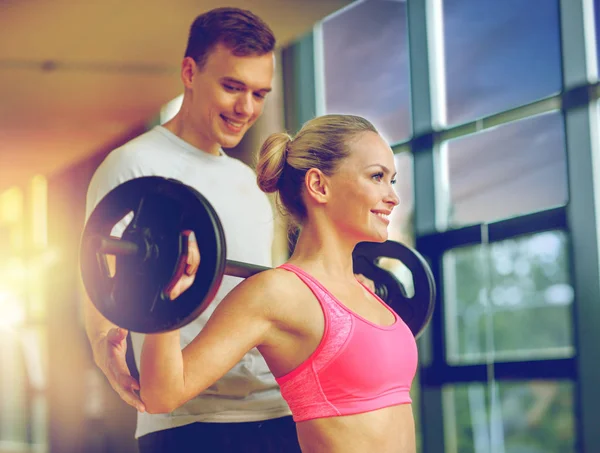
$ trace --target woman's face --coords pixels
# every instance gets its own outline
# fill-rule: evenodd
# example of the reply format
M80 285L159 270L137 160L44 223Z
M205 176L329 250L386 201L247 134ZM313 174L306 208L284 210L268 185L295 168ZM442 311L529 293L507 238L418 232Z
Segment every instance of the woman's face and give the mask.
M394 156L392 150L379 134L372 132L365 132L353 138L349 144L350 155L341 162L336 173L328 178L330 182L331 198L327 205L330 215L341 232L358 241L382 242L388 239L389 217L394 207L399 204L399 199L393 187L396 174Z

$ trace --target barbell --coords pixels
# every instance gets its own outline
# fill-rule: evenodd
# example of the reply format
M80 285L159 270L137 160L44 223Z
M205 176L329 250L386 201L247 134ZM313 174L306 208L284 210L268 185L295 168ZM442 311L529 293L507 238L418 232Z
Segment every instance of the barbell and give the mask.
M180 328L197 318L212 303L224 275L246 278L270 268L226 259L226 243L223 228L216 212L207 199L196 190L176 180L155 176L148 176L130 180L114 188L98 203L86 222L81 239L79 256L82 281L87 294L100 313L116 325L135 332L156 333ZM353 252L354 272L363 274L374 282L376 292L406 323L417 338L432 318L435 299L435 286L430 268L424 258L414 249L393 241L381 243L360 243ZM201 255L200 263L193 285L172 302L162 291L174 276L186 243L181 233L186 230L194 231ZM383 257L397 258L411 270L414 284L414 295L409 298L402 283L391 273L378 266L378 260ZM132 218L120 238L113 235L113 228L127 217ZM107 258L110 254L115 257L113 272Z

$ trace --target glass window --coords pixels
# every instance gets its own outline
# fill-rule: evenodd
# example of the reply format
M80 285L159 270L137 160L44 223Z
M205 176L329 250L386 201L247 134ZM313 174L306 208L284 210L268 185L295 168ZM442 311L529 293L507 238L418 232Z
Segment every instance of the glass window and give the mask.
M404 151L395 155L395 162L397 174L395 188L400 201L398 205L394 209L390 218L389 235L389 239L397 241L412 246L414 245L414 230L413 226L414 210L413 175L413 158L412 153Z
M594 35L595 37L595 47L596 49L598 70L600 73L600 0L594 0L593 4L594 10L594 15L595 21L594 19L595 31Z
M371 121L392 145L409 137L410 133L409 78L406 15L406 3L401 1L390 1L374 0L361 2L332 16L324 21L322 28L323 40L325 113L343 113L363 116Z
M561 89L561 60L559 30L559 6L557 0L444 0L443 7L445 58L445 79L447 98L447 124L455 124L470 121L482 116L516 107L558 93Z
M520 382L495 382L489 385L477 384L464 384L451 386L444 388L444 422L446 433L447 452L456 453L500 452L507 453L566 453L575 451L575 438L573 397L574 385L567 381L522 381Z
M546 114L507 124L475 134L446 142L450 206L447 211L448 223L453 226L498 220L565 204L568 196L564 127L562 115L556 111Z
M483 363L491 357L496 361L538 359L544 357L564 357L573 355L572 323L571 308L574 297L574 292L570 279L567 235L561 231L549 231L489 244L456 248L446 253L443 258L444 280L444 299L446 314L446 349L448 362L454 364Z

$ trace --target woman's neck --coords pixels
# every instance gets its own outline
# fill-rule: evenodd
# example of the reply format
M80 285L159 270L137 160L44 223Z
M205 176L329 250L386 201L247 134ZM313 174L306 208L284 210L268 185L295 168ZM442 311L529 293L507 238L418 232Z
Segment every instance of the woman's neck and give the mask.
M302 229L297 240L294 251L289 260L290 263L300 266L309 271L322 275L327 275L333 278L338 279L354 278L352 258L352 253L357 242L349 240L340 236L339 232L333 228L317 228L308 222Z

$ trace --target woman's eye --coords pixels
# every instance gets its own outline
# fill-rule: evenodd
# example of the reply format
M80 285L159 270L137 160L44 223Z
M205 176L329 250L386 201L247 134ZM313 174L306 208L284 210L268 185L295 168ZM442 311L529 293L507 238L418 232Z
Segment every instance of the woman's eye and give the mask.
M380 181L381 181L384 175L382 174L384 173L378 173L372 176L373 178L374 179L379 182Z

